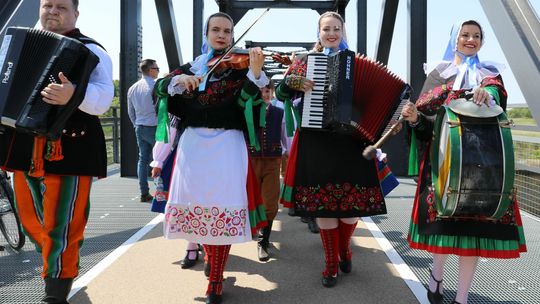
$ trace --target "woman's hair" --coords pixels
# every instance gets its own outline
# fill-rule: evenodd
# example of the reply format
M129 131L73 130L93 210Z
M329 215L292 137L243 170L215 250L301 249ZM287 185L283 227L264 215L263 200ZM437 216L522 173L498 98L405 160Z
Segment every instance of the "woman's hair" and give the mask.
M342 39L345 39L345 33L344 20L342 16L339 13L331 11L327 11L321 15L318 21L318 34L317 32L318 39L313 48L314 51L318 52L322 52L324 48L323 47L320 41L319 34L320 30L321 22L322 19L328 17L332 17L339 20L342 26L343 35Z
M480 36L482 42L483 40L483 30L481 26L477 21L473 20L468 20L464 22L463 22L461 27L465 26L466 25L473 25L477 26L480 30Z
M208 27L211 19L215 17L222 17L227 19L231 22L233 33L234 31L234 22L232 18L232 17L225 13L221 12L217 12L209 16L207 20L206 27L205 35L209 34L208 33L209 28Z
M272 90L276 89L275 88L273 81L271 81L264 87Z

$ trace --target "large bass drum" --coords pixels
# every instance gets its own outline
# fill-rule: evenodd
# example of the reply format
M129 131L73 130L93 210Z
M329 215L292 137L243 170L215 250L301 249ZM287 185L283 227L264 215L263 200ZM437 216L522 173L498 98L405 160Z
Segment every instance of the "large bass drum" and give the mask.
M473 218L498 219L506 212L515 195L514 186L514 155L510 123L502 109L496 113L476 115L478 111L473 109L474 113L468 113L461 108L451 104L440 108L438 112L434 127L434 138L431 149L432 171L432 180L434 188L434 201L439 217ZM485 117L472 117L467 114L478 116ZM473 104L467 101L467 105Z

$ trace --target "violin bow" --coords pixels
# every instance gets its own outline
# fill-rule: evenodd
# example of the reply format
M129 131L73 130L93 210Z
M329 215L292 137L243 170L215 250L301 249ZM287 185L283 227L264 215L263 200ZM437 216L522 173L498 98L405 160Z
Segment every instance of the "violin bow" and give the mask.
M211 68L204 74L202 76L203 79L207 77L210 73L214 71L214 70L219 64L232 50L235 46L247 33L269 10L271 8L266 8L263 13L259 16L233 44L229 47L225 53L221 55L221 56Z

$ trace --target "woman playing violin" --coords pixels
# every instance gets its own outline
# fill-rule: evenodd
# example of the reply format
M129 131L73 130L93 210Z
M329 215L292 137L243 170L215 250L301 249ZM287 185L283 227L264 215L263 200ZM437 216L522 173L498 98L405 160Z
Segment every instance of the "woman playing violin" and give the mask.
M182 238L191 242L203 244L206 254L205 274L209 277L206 303L221 303L223 274L231 244L251 241L256 230L267 224L258 187L248 160L248 152L243 131L254 130L252 109L258 109L258 102L262 103L259 90L270 82L262 70L264 56L260 48L249 49L249 66L243 69L219 68L208 74L208 61L221 54L232 45L234 32L232 17L222 13L210 15L205 25L202 54L193 61L178 68L168 77L158 80L155 90L159 100L157 140L167 140L167 112L177 116L185 130L179 141L169 192L169 197L165 211L164 235L167 239Z

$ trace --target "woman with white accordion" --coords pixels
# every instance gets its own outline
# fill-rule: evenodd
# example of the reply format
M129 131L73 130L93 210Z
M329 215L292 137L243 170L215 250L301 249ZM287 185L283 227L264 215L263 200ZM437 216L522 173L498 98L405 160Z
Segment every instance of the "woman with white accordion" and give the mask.
M437 122L447 114L451 116L457 113L453 121L458 123L448 133L460 130L463 142L472 139L475 143L484 140L481 136L486 124L478 128L477 134L463 135L474 127L474 124L463 124L469 116L480 117L493 116L489 113L500 109L500 115L505 116L503 110L506 106L507 96L500 73L498 64L479 61L477 54L484 41L484 34L479 23L470 20L455 24L452 30L450 40L443 61L430 70L419 98L415 105L411 103L404 107L402 114L413 129L413 137L426 142L427 147L423 157L409 231L408 240L412 248L425 250L433 254L433 266L429 283L428 296L430 303L443 303L443 279L444 265L450 253L459 256L459 282L454 303L467 304L469 291L478 262L479 257L494 258L518 258L526 249L521 218L514 193L507 195L508 205L501 211L499 216L491 218L473 213L467 216L444 216L447 210L442 210L440 202L450 203L453 193L464 196L470 189L455 189L447 187L440 191L446 172L458 172L461 179L466 166L459 163L450 163L445 160L452 152L442 153L432 150L430 156L429 149L440 149L435 141L439 137ZM470 200L468 207L460 206L463 210L470 208L478 210L488 196L495 193L486 186L474 200ZM495 142L479 145L478 154L472 160L479 163L487 158ZM455 150L464 159L472 157L463 145ZM477 176L476 183L481 184L493 174ZM492 153L493 158L510 153ZM507 179L513 179L514 171L507 173ZM481 170L492 165L483 166L478 165L475 171ZM441 146L451 141L443 140ZM508 163L513 168L513 158ZM472 102L465 100L472 95ZM440 129L453 122L448 121ZM512 147L510 135L509 147ZM437 120L432 120L437 113ZM411 150L415 149L413 144Z
M338 266L344 274L351 272L352 268L350 241L360 217L387 213L383 194L381 190L374 161L362 158L361 153L369 143L352 133L342 133L331 130L316 130L302 127L297 131L293 140L280 201L286 207L295 209L295 215L316 217L325 254L325 268L322 274L322 284L326 287L333 287L337 282ZM347 49L343 18L335 12L327 12L322 14L318 22L318 41L313 50L327 55ZM291 121L291 100L311 91L314 87L314 82L306 77L307 60L295 60L285 78L276 89L277 98L284 101L286 106L286 120Z

